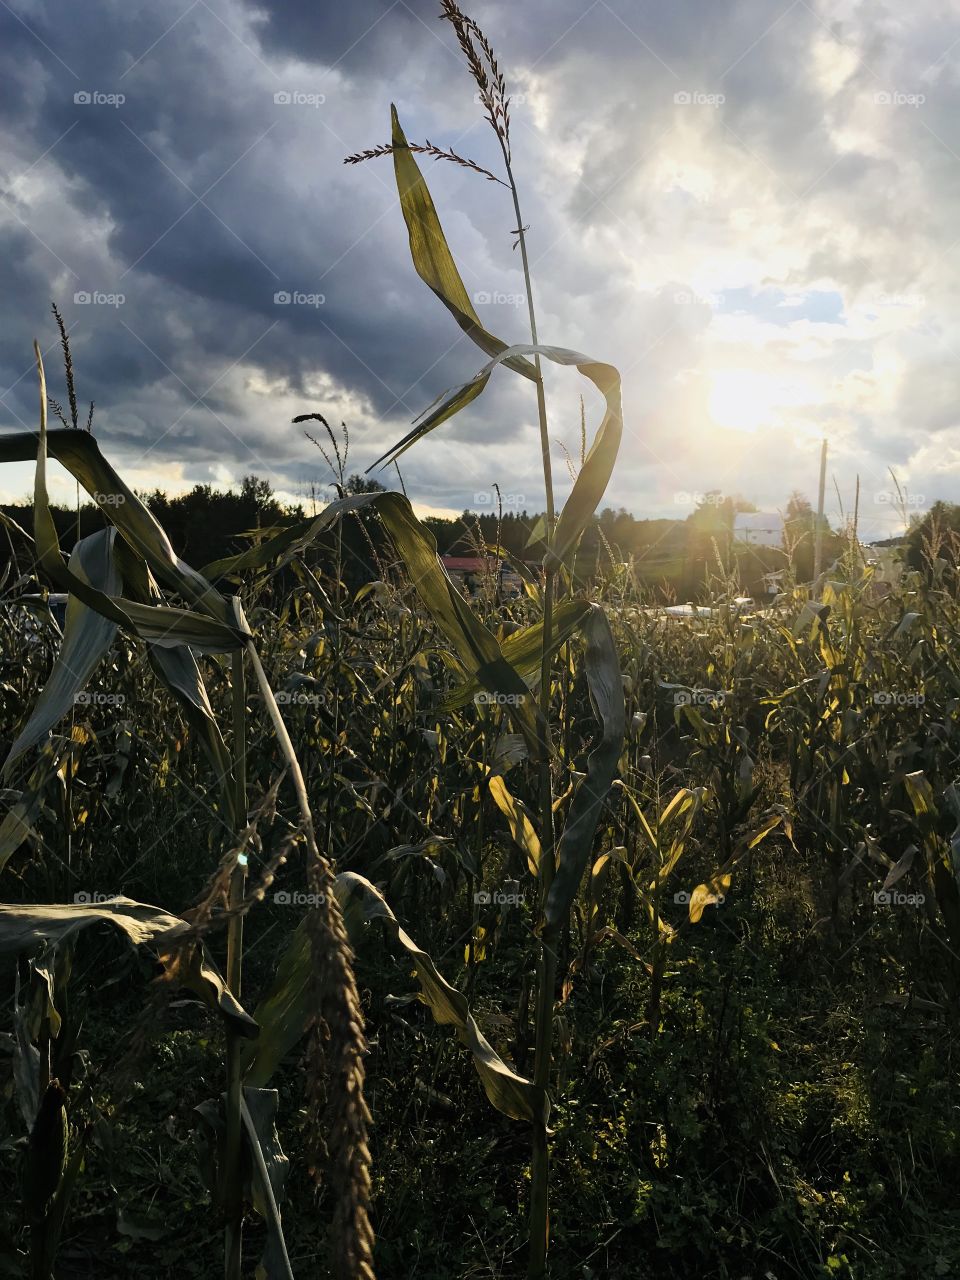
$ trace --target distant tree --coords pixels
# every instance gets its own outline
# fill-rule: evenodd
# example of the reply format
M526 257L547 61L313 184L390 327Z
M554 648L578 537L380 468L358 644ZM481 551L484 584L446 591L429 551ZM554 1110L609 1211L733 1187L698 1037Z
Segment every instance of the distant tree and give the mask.
M352 474L347 479L344 487L347 495L354 496L371 493L386 492L385 486L376 480L359 474Z
M932 559L941 558L956 564L960 547L960 505L939 500L925 514L913 517L905 537L906 547L905 561L911 568L920 569L927 567Z
M809 581L813 575L818 517L809 500L800 491L794 490L788 499L784 514L786 545L792 550L794 570L799 581ZM822 531L823 565L828 566L843 550L843 537L832 530L826 515L819 518Z
M268 480L252 475L247 475L242 478L240 495L241 501L257 511L266 511L273 503L273 490Z
M799 490L795 490L789 495L785 511L785 518L786 522L812 517L813 509L809 500Z

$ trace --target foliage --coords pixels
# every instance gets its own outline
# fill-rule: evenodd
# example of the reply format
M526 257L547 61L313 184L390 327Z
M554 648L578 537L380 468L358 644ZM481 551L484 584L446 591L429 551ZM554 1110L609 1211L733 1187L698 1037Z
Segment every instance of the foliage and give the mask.
M477 400L492 377L522 377L538 399L546 506L520 596L462 596L437 560L438 540L403 496L348 476L348 447L317 413L337 498L317 512L282 512L254 477L228 507L247 521L197 570L164 528L218 500L140 500L80 425L66 333L70 418L49 432L42 360L40 432L4 437L0 460L36 459L32 535L5 525L18 555L5 615L0 700L9 734L0 840L0 977L9 998L0 1227L8 1275L242 1275L244 1257L259 1257L257 1275L488 1277L527 1275L900 1277L960 1272L960 1222L951 1192L957 1173L956 997L960 986L960 673L953 643L960 621L955 539L920 538L921 562L894 582L839 536L817 584L788 550L778 600L745 613L728 509L707 502L690 516L708 610L678 619L655 607L635 558L611 550L619 516L597 511L615 461L620 430L619 374L606 363L537 341L510 347L483 326L469 301L415 154L471 165L453 150L407 142L395 112L390 142L350 159L392 157L415 270L490 361L386 454L391 458ZM554 509L543 362L572 366L600 390L604 414L563 509ZM532 286L511 158L507 86L486 36L449 0L441 0L501 148L528 290ZM46 492L47 455L60 459L101 510L69 545ZM43 600L52 585L70 594L63 630ZM788 518L810 526L810 511L795 498Z

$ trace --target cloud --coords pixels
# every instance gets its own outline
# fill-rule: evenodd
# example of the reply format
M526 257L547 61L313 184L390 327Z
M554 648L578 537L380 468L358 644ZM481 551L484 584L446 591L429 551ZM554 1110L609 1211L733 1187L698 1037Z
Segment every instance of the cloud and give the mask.
M954 454L957 316L955 203L960 191L960 92L950 47L960 34L956 19L932 0L903 11L845 1L819 5L689 0L645 14L624 0L483 6L477 9L514 87L514 144L542 338L614 361L623 369L627 432L608 502L642 514L674 513L673 492L722 486L773 509L795 488L814 492L820 434L828 432L840 490L882 482L891 463L917 491L959 498ZM58 384L49 299L61 301L72 329L81 394L97 400L97 431L108 454L140 480L181 486L258 471L286 493L323 475L323 461L288 419L308 409L350 421L357 468L374 459L440 391L469 378L484 360L413 273L388 159L344 168L342 156L386 139L389 103L396 100L409 135L453 146L488 166L500 163L448 27L436 21L434 0L367 0L341 7L290 0L183 0L167 10L109 0L20 2L0 11L0 426L23 430L36 420L30 340L51 348L51 383ZM418 501L458 510L495 481L539 504L542 482L530 386L500 369L481 401L403 458L404 482ZM525 290L507 192L451 165L424 165L469 293L492 296L482 314L507 341L527 340ZM551 435L578 449L580 387L572 373L549 373ZM561 492L570 486L559 448L555 470ZM740 387L749 431L734 425Z

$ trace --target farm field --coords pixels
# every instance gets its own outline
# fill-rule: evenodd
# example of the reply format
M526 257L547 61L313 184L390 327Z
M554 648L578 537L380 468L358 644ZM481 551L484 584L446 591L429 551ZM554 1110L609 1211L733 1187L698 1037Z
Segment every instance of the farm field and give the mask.
M951 644L960 611L951 561L944 555L878 603L860 563L842 563L814 606L799 586L774 611L742 615L722 603L710 618L678 621L629 607L643 598L628 574L597 583L597 605L610 607L627 730L585 873L559 935L553 1107L553 1264L558 1275L905 1276L954 1273L960 1265L953 1203L958 899L953 865L958 671ZM456 659L392 556L376 586L345 598L321 550L304 549L292 563L300 584L280 598L266 567L240 587L244 610L302 766L317 829L337 861L366 1029L372 1205L381 1275L513 1275L524 1248L529 1125L490 1106L468 1050L422 1001L410 954L349 888L383 896L403 928L459 992L499 1058L525 1079L533 1060L537 880L531 869L537 799L526 747L503 707L474 697L442 712ZM211 1275L219 1252L198 1145L199 1113L221 1084L223 1025L199 999L150 982L155 963L104 926L78 936L68 978L57 970L55 1003L64 1021L47 1051L69 1098L71 1142L85 1151L60 1245L60 1275ZM17 783L2 845L10 901L101 905L114 894L201 922L208 952L227 970L223 877L234 847L203 740L133 642L118 636L79 700ZM244 1005L256 1012L310 919L308 859L260 693L248 686L243 707L247 793L256 807L244 891ZM265 1083L278 1091L277 1134L291 1166L282 1212L293 1273L321 1274L335 1192L323 1182L317 1203L307 1181L310 1125L324 1077L323 1044L291 1035ZM574 634L560 649L551 677L550 716L556 725L558 826L596 736L582 645ZM52 621L23 640L8 605L2 691L6 724L38 702L60 643ZM522 600L474 608L508 655L542 618L542 590L532 584ZM6 1145L3 1204L10 1265L21 1231L22 1137ZM200 659L216 720L229 726L235 709L229 661ZM8 1036L10 1133L23 1124L22 1048ZM37 970L20 986L20 1026L42 1042ZM265 1229L255 1216L246 1233L256 1253Z
M659 306L650 344L632 334L611 357L589 284L610 224L593 213L634 170L664 185L663 211L637 221L651 241L680 212L726 198L707 148L680 157L697 129L677 126L678 150L617 175L603 134L566 120L540 64L592 10L528 62L516 98L484 27L453 0L439 0L445 51L473 121L441 145L407 136L413 101L443 80L402 69L388 51L430 28L406 3L381 12L328 67L329 106L354 91L342 62L369 36L377 42L362 103L390 83L389 140L338 157L359 183L359 165L389 198L364 233L339 254L328 244L310 291L269 267L205 200L277 128L268 164L271 202L285 183L280 115L135 261L121 230L87 194L98 234L75 236L132 258L118 279L145 289L138 267L196 207L218 222L270 275L255 305L281 309L200 395L120 316L109 318L147 354L98 356L97 344L54 303L50 321L0 402L0 1280L911 1280L960 1276L960 506L875 474L880 448L940 481L955 464L939 382L934 425L911 455L874 405L874 372L891 400L903 353L875 364L870 341L906 332L887 311L911 311L909 294L869 305L830 286L842 255L814 221L817 254L771 254L784 289L761 297L772 277L745 195L712 228L736 231L735 253L720 237L703 251L730 254L722 297L675 289L619 249L614 311L643 294ZM273 78L261 107L280 111L328 106L327 92L285 86L289 66L306 65L318 15L273 27L270 1L223 15L201 4ZM123 313L162 324L191 360L240 334L214 325L191 334L180 299ZM561 275L570 301L538 293L544 225L560 243L575 229L584 258ZM397 353L435 336L401 301L406 288L451 331L395 396ZM286 333L324 331L379 385L337 378ZM206 244L189 274L242 313L243 276ZM480 288L490 247L477 228L494 207L519 292ZM497 200L450 211L450 240L432 194L437 167ZM41 200L45 169L31 176L73 129L96 160L113 125L72 123L16 181ZM542 164L522 172L531 129L551 134L557 168L577 191L553 202ZM466 350L469 380L448 385L410 424L406 397ZM856 74L816 34L814 80L836 97ZM673 108L713 112L727 94L684 88L669 64ZM827 509L828 438L845 464L868 452L873 474L833 475L837 509ZM180 387L134 401L147 357L156 357ZM121 111L124 91L72 89L76 110ZM324 187L297 198L344 218L352 236L359 214ZM122 49L136 121L137 68L198 6L177 17L134 62ZM781 510L759 510L741 478L789 489ZM336 269L372 231L353 294ZM126 294L77 289L75 307L126 306ZM83 405L88 367L122 407ZM190 148L214 134L202 111L179 122ZM210 81L221 30L189 49ZM792 478L819 451L816 506ZM873 106L918 108L925 94L878 91ZM3 399L31 380L29 422ZM715 467L728 487L696 487L694 463ZM745 48L716 81L735 95ZM208 413L228 435L205 439L191 414ZM231 448L265 465L238 480ZM275 341L284 367L248 353ZM246 404L280 425L240 423ZM844 158L872 134L843 132Z

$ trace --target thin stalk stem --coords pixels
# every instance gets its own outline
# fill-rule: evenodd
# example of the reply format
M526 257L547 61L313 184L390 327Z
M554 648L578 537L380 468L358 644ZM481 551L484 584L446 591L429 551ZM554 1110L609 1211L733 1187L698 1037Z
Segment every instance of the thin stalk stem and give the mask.
M551 766L551 740L549 724L552 675L551 653L556 572L549 556L545 572L539 701L543 738L538 767L541 832L540 889L541 947L538 959L535 1016L535 1058L533 1083L544 1108L548 1098L551 1072L557 958L554 933L544 926L546 902L554 878L556 851L553 811L554 799ZM529 1280L541 1280L546 1274L549 1233L549 1146L545 1123L535 1121L533 1128L528 1270ZM535 354L537 404L546 502L546 539L548 547L553 535L555 513L546 400L539 354ZM516 217L518 238L525 283L532 344L539 344L528 255L518 193L505 140L499 135Z
M539 354L535 354L534 360L537 376L536 381L542 462L545 486L546 504L546 518L548 533L552 533L554 521L554 499L552 479L552 467L549 446L548 423L544 388ZM513 175L509 155L502 137L500 141L517 221L517 231L527 298L528 313L532 344L537 345L539 341L538 336L528 256L517 187Z
M469 871L467 877L467 906L470 917L470 931L467 960L468 971L467 982L467 994L468 1002L472 997L476 976L476 939L479 922L479 905L476 899L476 889L483 884L484 840L484 803L488 778L487 748L488 744L488 726L486 713L482 711L483 727L481 735L481 750L480 773L477 789L476 824L476 877Z
M242 1084L240 1047L236 1033L227 1031L227 1099L224 1177L225 1237L225 1280L240 1280L242 1272L242 1231L243 1221L241 1171L242 1120ZM234 824L237 834L244 828L247 807L246 784L246 693L243 649L232 654L232 702L234 761ZM227 982L234 996L240 999L242 974L243 916L238 909L244 898L247 873L245 862L238 861L231 874L229 900L232 911L228 926L227 953Z
M232 654L232 709L234 749L234 824L237 834L245 828L247 808L246 681L244 667L244 652L241 648ZM231 916L228 932L228 947L227 966L228 982L234 995L239 999L242 974L242 913ZM247 874L245 862L238 862L232 876L230 889L231 907L236 906L242 901Z
M269 1220L276 1229L277 1243L284 1274L287 1280L294 1280L286 1244L282 1229L280 1214L259 1138L254 1121L250 1113L245 1099L241 1096L242 1117L249 1133L251 1150L257 1167L262 1195L266 1203Z
M363 1032L363 1016L352 965L353 957L336 892L332 867L318 847L306 783L288 731L252 640L248 641L248 655L296 794L308 856L308 884L319 896L310 943L325 988L318 994L318 1011L331 1029L336 1055L332 1070L332 1086L337 1088L343 1126L334 1128L329 1139L338 1200L334 1221L334 1240L342 1255L337 1261L337 1275L373 1280L373 1232L369 1222L369 1152L366 1135L369 1116L363 1096L365 1038Z
M340 620L342 616L343 520L337 522L336 555L335 569L336 579L334 594L335 615L333 625L334 634L333 645L333 678L334 701L332 712L333 727L327 774L325 824L323 850L329 860L332 856L334 811L335 807L337 758L341 727L341 697L340 693L341 643ZM344 476L342 466L339 473L339 496L344 497Z

